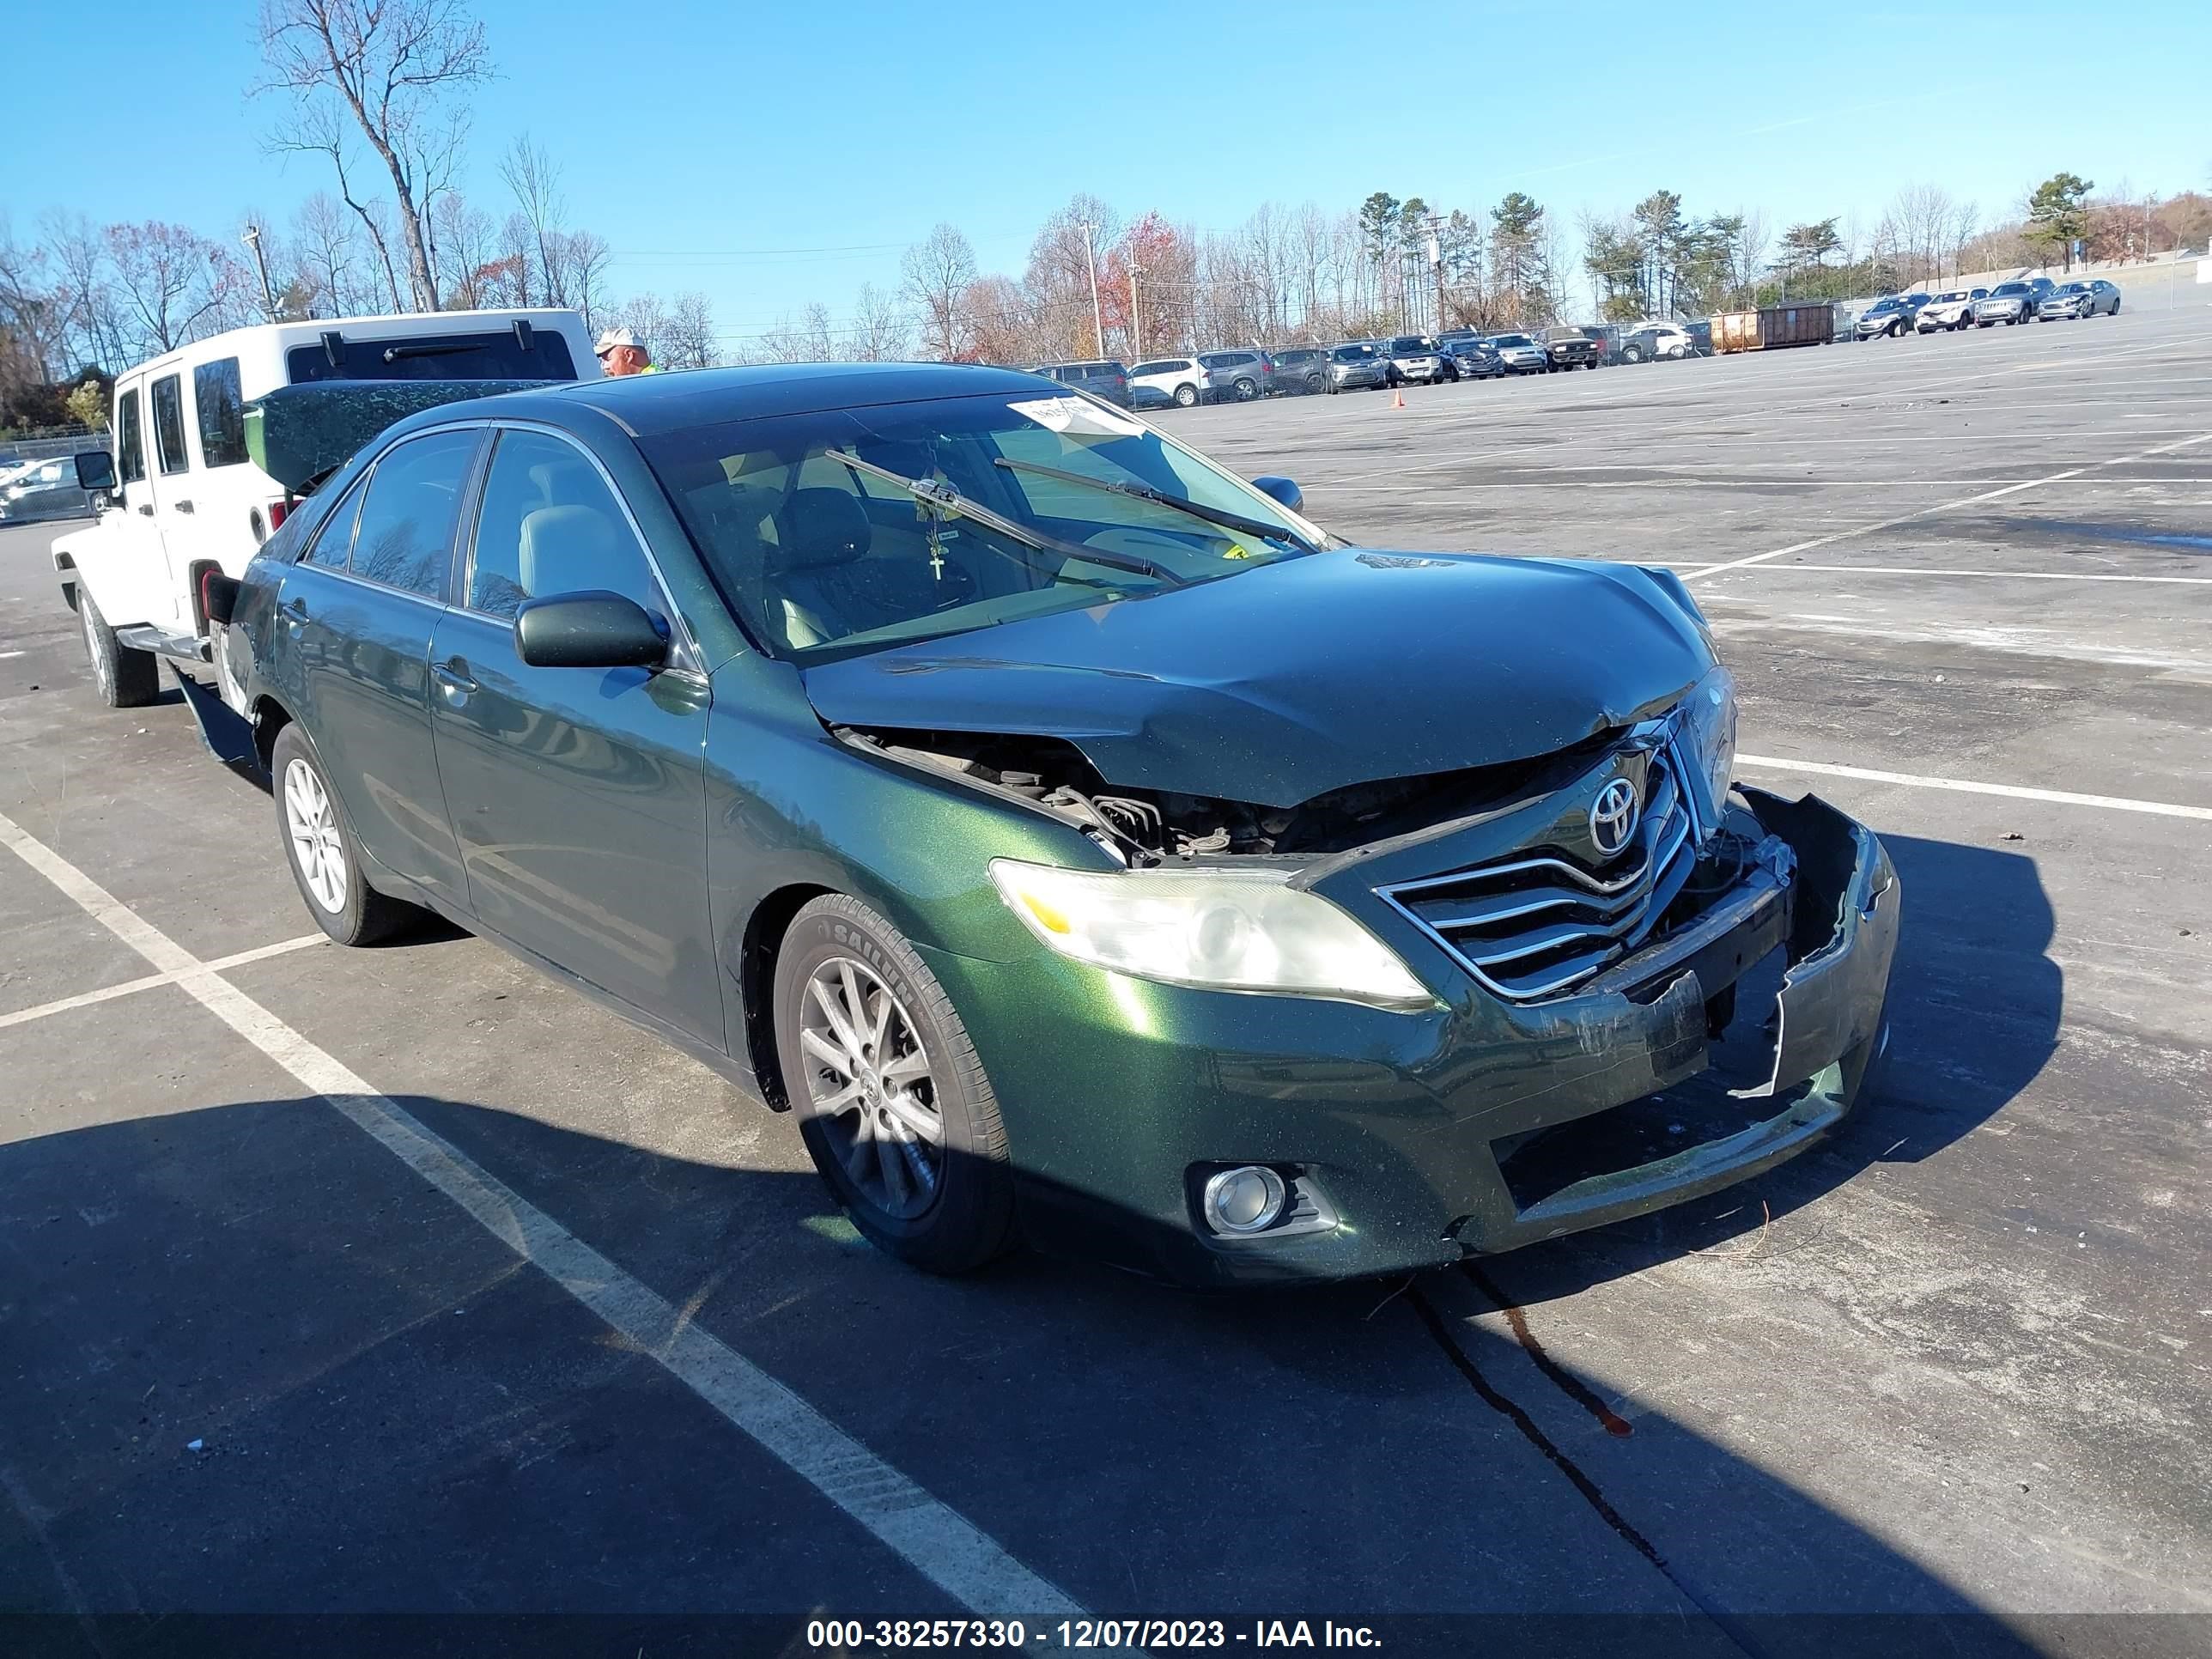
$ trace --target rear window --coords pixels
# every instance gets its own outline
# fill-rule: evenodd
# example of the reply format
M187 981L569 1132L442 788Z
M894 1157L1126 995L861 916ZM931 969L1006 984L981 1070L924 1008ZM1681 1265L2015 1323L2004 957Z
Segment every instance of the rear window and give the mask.
M348 340L337 333L317 343L292 347L286 356L288 379L295 384L335 380L471 380L497 379L574 380L578 376L565 338L550 330L532 330L530 347L526 350L512 328L491 331Z
M189 465L181 403L180 377L173 374L155 381L151 387L151 401L160 470L165 475L185 471Z

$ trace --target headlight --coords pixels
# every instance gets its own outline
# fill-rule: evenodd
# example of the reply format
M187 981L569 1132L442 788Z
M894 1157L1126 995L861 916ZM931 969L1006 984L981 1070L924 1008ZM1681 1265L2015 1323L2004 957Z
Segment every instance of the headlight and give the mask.
M1001 859L991 862L990 872L1006 902L1042 942L1061 956L1139 977L1187 986L1332 999L1402 1011L1431 1006L1437 1000L1388 947L1331 902L1293 887L1279 873L1228 870L1085 872Z
M1728 668L1717 665L1705 676L1681 704L1677 730L1679 747L1705 794L1698 817L1708 827L1717 823L1731 781L1736 742L1737 709L1733 678Z

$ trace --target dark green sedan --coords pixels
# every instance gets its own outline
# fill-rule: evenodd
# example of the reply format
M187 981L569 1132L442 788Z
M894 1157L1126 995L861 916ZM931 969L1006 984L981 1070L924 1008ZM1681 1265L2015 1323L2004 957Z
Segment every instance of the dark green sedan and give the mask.
M1851 1110L1879 1057L1900 893L1876 838L1822 803L1730 787L1735 699L1697 606L1668 573L1611 563L1362 550L1318 529L1286 479L1239 480L1127 413L1034 376L983 368L868 365L730 369L508 392L422 410L387 428L294 511L230 598L219 666L270 774L280 831L308 909L334 939L365 944L431 910L495 940L701 1058L800 1124L820 1173L868 1238L926 1268L971 1269L1023 1237L1195 1284L1298 1280L1411 1270L1634 1215L1738 1180L1813 1145Z

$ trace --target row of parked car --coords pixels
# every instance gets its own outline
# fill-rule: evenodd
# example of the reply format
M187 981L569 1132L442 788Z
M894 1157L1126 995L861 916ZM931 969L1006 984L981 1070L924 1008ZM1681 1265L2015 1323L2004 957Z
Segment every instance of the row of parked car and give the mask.
M2100 277L2060 283L2039 274L2004 282L1992 287L1977 286L1933 294L1920 290L1879 298L1856 319L1856 331L1862 339L1981 327L2118 314L2122 292L2112 283Z
M1701 323L1651 322L1638 325L1557 325L1526 331L1486 333L1467 329L1273 350L1229 349L1148 360L1130 368L1114 359L1035 366L1035 371L1127 408L1154 408L1404 386L1711 356L1710 325Z

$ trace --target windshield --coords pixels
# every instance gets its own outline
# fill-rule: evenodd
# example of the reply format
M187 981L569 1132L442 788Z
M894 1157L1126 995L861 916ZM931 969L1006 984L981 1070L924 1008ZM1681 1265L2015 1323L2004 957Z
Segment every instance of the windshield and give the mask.
M1534 343L1526 336L1519 334L1507 334L1496 337L1492 343L1497 346L1507 347L1528 346Z
M1325 534L1260 492L1128 416L1083 398L995 395L722 422L640 441L642 450L729 601L757 640L775 653L806 663L1229 577L1326 543ZM1016 535L951 508L925 512L902 484L836 459L842 452L898 478L938 484L1024 533ZM1128 485L1246 522L1249 528L1209 522L1175 506L1097 485Z
M1370 349L1364 346L1343 346L1335 349L1332 354L1334 360L1340 362L1357 362L1368 360L1372 355Z
M1964 291L1950 291L1937 295L1932 303L1948 303L1964 301L1969 297Z
M2024 295L2030 291L2027 284L2020 283L2008 283L2000 285L1995 291L1996 295L2002 296Z
M1432 352L1435 349L1433 342L1419 337L1401 337L1392 342L1392 350L1398 355L1419 354Z

